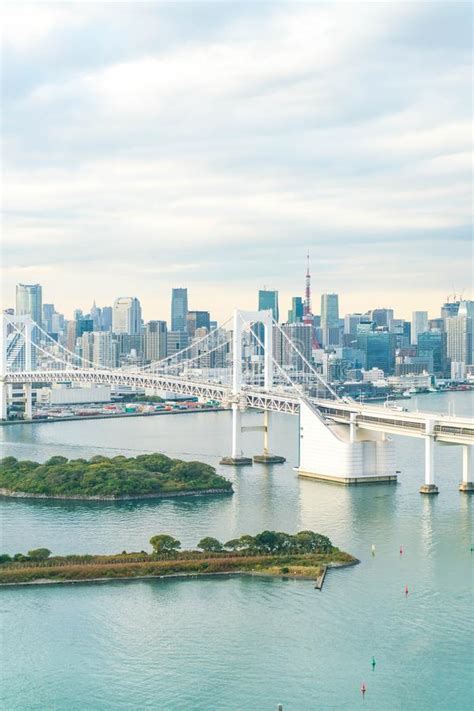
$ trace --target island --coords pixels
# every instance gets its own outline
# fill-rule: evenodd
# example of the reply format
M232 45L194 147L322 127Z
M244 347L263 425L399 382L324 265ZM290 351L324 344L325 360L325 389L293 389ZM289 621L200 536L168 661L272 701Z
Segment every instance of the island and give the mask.
M255 535L243 535L224 543L209 535L202 539L195 550L181 550L181 542L172 536L164 533L153 536L150 540L153 551L128 552L112 555L79 555L53 556L47 548L33 549L26 554L0 555L0 585L6 585L79 582L98 582L148 578L181 577L204 575L253 575L316 580L316 588L321 589L326 571L331 568L352 566L359 562L356 558L336 548L326 536L307 530L294 534L267 530Z
M21 461L12 456L0 459L0 496L22 498L65 499L112 501L180 496L193 496L207 494L233 494L232 483L216 473L213 467L201 462L172 459L158 452L129 458L122 456L109 457L95 456L88 460L84 459L69 460L61 456L55 456L43 463L25 460Z

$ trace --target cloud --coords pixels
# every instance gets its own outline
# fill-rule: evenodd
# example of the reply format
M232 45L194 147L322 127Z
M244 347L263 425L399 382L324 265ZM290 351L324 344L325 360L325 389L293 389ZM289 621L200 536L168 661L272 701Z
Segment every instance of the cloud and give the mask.
M196 3L184 6L179 3L17 4L8 21L3 65L7 76L3 127L5 204L3 259L6 264L6 300L11 302L13 285L26 273L43 281L52 299L68 308L101 293L111 301L119 291L142 295L150 311L168 310L168 290L178 280L215 305L214 290L226 289L226 301L244 299L253 303L253 292L267 282L289 294L301 292L301 264L309 246L319 269L318 289L345 292L348 300L377 297L387 275L396 275L399 292L411 290L433 311L438 307L433 299L459 281L469 284L471 105L469 42L464 31L471 9L457 2L451 15L442 3L376 3L288 4L276 3ZM21 34L21 26L32 11L35 29ZM87 283L77 287L86 271Z

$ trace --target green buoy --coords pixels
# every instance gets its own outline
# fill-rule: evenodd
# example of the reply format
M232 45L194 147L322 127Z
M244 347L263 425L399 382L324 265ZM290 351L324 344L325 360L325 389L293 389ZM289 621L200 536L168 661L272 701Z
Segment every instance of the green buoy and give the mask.
M376 663L375 657L373 656L371 661L372 669L373 670L375 669Z

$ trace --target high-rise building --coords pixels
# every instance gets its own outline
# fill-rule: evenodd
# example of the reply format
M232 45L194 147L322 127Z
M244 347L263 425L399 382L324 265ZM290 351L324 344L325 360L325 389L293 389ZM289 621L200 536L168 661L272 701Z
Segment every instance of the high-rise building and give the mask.
M304 361L311 362L312 356L312 329L311 325L302 323L289 323L281 325L281 332L278 328L274 327L273 332L273 354L278 363L283 367L298 371L307 371L308 367ZM282 334L282 331L296 347L292 347L288 341Z
M418 334L426 332L429 330L428 323L428 311L414 311L412 314L412 328L411 332L412 340L412 344L416 345L418 341Z
M115 366L113 355L114 351L112 341L112 335L110 331L101 331L91 333L93 339L92 352L92 360L95 366L107 368Z
M187 288L173 288L172 291L171 314L171 331L186 331L187 326L188 304Z
M112 331L112 320L113 310L111 306L106 306L101 308L101 331Z
M390 329L390 324L394 317L394 313L393 309L379 308L369 311L369 315L374 322L376 323L377 327L385 327Z
M462 363L469 366L473 361L473 318L467 315L467 309L460 309L457 316L449 317L446 320L447 344L447 356L450 358L451 362Z
M349 334L353 336L357 335L357 326L361 321L364 315L360 313L354 313L352 314L346 314L344 318L344 334Z
M43 327L46 332L50 333L52 330L52 318L55 311L54 304L43 304L42 311L42 315Z
M445 331L436 330L418 334L418 354L421 358L426 357L430 352L432 355L432 366L434 374L441 377L446 374L447 338Z
M194 337L197 329L205 328L209 333L210 327L210 315L208 311L188 311L187 316L186 323L187 327L186 329L189 337L192 338Z
M184 331L168 331L167 338L167 357L172 356L178 353L184 349L188 347L188 334Z
M334 345L339 345L340 341L339 324L339 317L338 294L334 293L321 294L321 325L323 336L323 346Z
M302 298L297 296L292 298L292 308L288 312L288 323L299 323L303 321L304 311L303 301Z
M23 284L18 284L16 287L16 315L30 315L33 321L42 327L42 287L38 284L31 285Z
M145 341L144 348L145 360L151 362L163 359L167 354L167 325L166 321L158 320L154 320L146 323L144 341Z
M272 310L273 319L277 322L279 321L278 291L274 290L265 290L259 290L258 295L258 310Z
M454 300L455 301L448 301L443 304L441 308L441 318L445 319L450 317L457 316L460 304L459 299L458 301Z
M134 297L119 297L114 302L112 318L112 329L115 334L122 334L137 335L141 333L141 306L139 300Z
M395 360L395 350L396 338L394 334L387 331L377 330L365 332L358 332L357 339L357 348L365 353L366 369L370 370L375 367L383 370L386 375L392 374L394 370Z

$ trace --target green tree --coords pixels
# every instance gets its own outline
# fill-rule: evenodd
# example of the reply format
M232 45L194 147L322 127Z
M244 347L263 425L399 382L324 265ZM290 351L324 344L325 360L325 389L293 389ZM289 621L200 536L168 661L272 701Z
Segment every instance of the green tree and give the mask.
M205 552L219 552L223 550L223 544L215 538L211 537L204 537L197 545L197 547Z
M51 554L50 550L46 548L37 548L39 549L35 549L28 551L28 557L34 560L44 560L48 559Z
M150 543L152 546L156 554L164 556L169 556L176 553L181 547L180 541L169 535L165 534L159 534L154 536L150 539Z
M6 563L11 561L12 559L10 555L6 554L0 554L0 564Z

